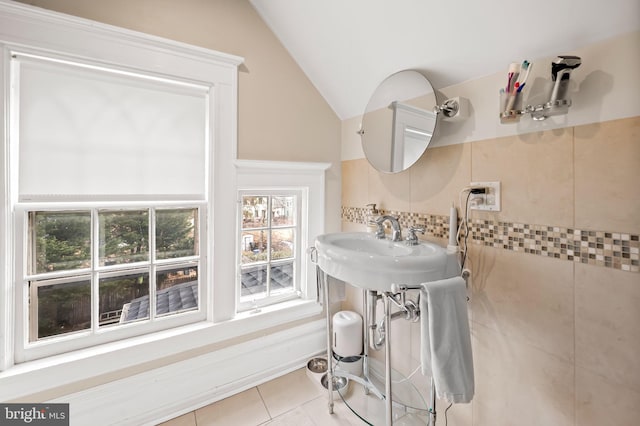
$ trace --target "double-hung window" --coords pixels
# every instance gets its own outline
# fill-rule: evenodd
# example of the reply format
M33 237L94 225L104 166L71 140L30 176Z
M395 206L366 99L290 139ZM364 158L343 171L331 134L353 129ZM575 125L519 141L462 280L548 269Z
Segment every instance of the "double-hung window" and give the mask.
M239 274L239 311L251 307L256 309L260 306L276 303L299 295L300 287L300 271L299 260L301 256L301 210L302 192L291 190L269 191L245 190L240 192L241 200L239 254L240 261Z
M198 272L201 263L198 249L199 231L199 206L187 208L89 208L77 210L26 209L22 215L27 227L26 272L23 284L28 295L28 342L45 342L56 337L91 336L113 328L131 324L157 321L165 317L198 310Z
M301 163L236 160L238 190L237 194L236 271L236 312L249 315L274 309L279 307L315 301L317 293L314 265L307 254L307 249L314 244L314 240L324 227L324 202L325 172L329 165L325 163Z
M207 233L209 170L209 125L210 87L194 81L30 51L12 51L10 96L12 159L13 173L16 291L16 361L27 360L204 320L207 312Z

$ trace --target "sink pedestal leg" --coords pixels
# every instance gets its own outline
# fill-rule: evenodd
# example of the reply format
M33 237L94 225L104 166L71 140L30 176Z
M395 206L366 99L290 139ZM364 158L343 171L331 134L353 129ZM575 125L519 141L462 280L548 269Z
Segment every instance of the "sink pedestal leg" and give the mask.
M384 304L384 309L385 339L385 394L386 416L386 426L392 426L393 422L392 415L392 391L391 368L391 348L390 335L391 323L390 300L389 293L385 293L383 298Z
M370 376L369 373L369 352L370 338L369 334L370 320L368 316L368 306L370 302L368 295L368 290L364 289L362 290L363 304L363 311L365 318L364 322L363 337L363 376L368 380ZM369 395L369 387L365 385L364 390L365 395Z
M327 378L328 400L328 406L329 414L333 414L334 410L333 393L333 377L334 373L333 366L333 357L331 340L332 334L332 328L329 296L328 275L323 271L318 268L318 273L320 273L322 278L322 284L324 295L324 307L326 314L327 345Z

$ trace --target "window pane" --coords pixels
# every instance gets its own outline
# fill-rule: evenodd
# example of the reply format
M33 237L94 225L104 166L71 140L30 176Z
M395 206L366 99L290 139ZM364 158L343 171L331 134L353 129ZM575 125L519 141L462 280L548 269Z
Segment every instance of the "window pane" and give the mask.
M100 308L99 312L100 316L99 324L102 326L117 323L122 323L149 318L149 273L140 273L131 275L101 278L99 282L99 304Z
M91 213L87 212L30 212L31 236L36 240L31 243L35 250L35 255L31 257L31 272L36 273L87 268L91 267Z
M91 284L89 279L81 281L37 287L37 318L31 318L31 323L37 323L37 331L36 336L31 336L31 341L45 337L87 329L91 328ZM31 285L35 285L32 281Z
M242 228L244 229L265 227L268 226L268 196L242 196Z
M241 301L245 302L266 297L267 287L267 265L258 265L254 266L246 267L241 268Z
M242 233L242 255L241 264L246 264L261 261L267 261L268 236L269 230L259 230L257 231L246 231Z
M198 309L198 271L197 267L186 266L157 273L156 311L157 315L173 314L190 310Z
M104 211L99 213L100 266L104 266L144 261L148 260L149 256L149 247L148 243L149 227L149 215L147 210L139 211L120 211L114 212Z
M270 285L270 291L271 295L276 295L291 292L293 289L293 269L294 267L293 262L281 264L271 266Z
M194 208L192 209L182 209L156 210L156 255L157 259L168 259L198 255L197 227L198 219L198 209Z
M293 257L294 249L294 231L291 227L287 229L278 229L272 230L271 234L272 260L291 258Z
M272 226L290 226L295 225L295 196L274 196L272 199Z

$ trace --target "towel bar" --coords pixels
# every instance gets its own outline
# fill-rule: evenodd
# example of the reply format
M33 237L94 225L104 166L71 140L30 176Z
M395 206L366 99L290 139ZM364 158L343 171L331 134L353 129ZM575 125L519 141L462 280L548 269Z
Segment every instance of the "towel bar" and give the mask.
M392 293L396 294L404 291L411 290L421 290L424 286L421 284L410 285L404 284L395 284L395 283L391 285L391 289ZM461 274L462 278L464 279L467 284L468 289L468 279L471 274L468 269L464 269Z

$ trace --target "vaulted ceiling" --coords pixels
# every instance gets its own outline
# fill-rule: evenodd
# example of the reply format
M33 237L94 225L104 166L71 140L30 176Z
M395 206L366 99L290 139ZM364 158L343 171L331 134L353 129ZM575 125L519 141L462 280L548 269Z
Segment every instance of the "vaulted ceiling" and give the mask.
M624 33L640 30L640 0L542 0L530 1L484 0L480 1L392 0L250 0L254 7L340 118L344 119L362 114L371 93L386 76L403 69L417 69L428 75L434 87L438 89L507 69L510 62L571 53L575 49Z

